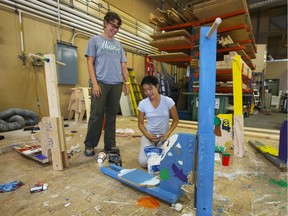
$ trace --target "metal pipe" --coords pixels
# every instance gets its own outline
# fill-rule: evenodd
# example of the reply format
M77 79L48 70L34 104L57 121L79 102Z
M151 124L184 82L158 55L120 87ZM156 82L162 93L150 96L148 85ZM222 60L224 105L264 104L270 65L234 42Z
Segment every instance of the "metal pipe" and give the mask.
M78 20L82 22L80 23L87 23L89 24L88 28L90 26L94 26L100 30L100 28L102 32L103 25L103 21L98 20L94 18L94 19L87 15L81 13L70 8L60 5L61 10L62 9L61 13L65 16L61 16L62 19L67 18L66 16L68 16L73 17L73 21ZM124 31L121 29L120 29L117 35L127 38L128 36L129 40L133 41L137 43L141 43L146 46L151 47L149 48L153 51L151 52L157 52L157 49L149 45L148 46L149 41L125 31ZM57 6L55 2L54 2L50 0L44 2L46 3L44 4L38 1L32 0L27 0L34 3L41 7L41 8L38 8L40 11L43 6L44 7L48 7L47 6L46 2L53 6ZM66 10L70 13L68 13L62 10ZM89 21L89 20L93 22L92 23L90 22ZM16 0L14 1L18 1L20 0Z
M57 4L58 14L58 41L61 41L61 36L60 32L61 24L60 9L60 2L61 1L57 0Z
M101 29L103 25L103 21L92 17L88 15L81 13L70 8L62 5L60 5L61 10L63 10L67 11L71 14L76 15L86 20L90 20L91 22L96 23L100 25L101 25ZM139 40L140 40L146 43L149 43L149 40L146 40L138 36L132 34L126 31L127 30L123 31L121 28L118 33L119 34L124 34L131 37L132 38L138 41ZM57 3L52 0L45 0L45 4L49 4L55 6L56 6ZM40 2L39 1L33 0L27 0L36 4ZM21 0L13 0L18 2Z
M63 23L67 23L70 26L76 27L85 31L87 31L91 33L95 33L95 31L99 33L100 27L102 32L102 26L95 24L95 22L90 22L81 17L76 16L72 14L62 11L60 12L64 15L59 16L62 20L61 26ZM17 4L17 8L22 8L23 10L27 10L31 12L36 13L49 18L53 20L57 19L52 17L59 15L55 12L52 11L58 10L46 4L41 3L43 2L36 1L35 4L29 3L31 2L35 2L31 0L25 1L14 0L20 4ZM129 37L130 35L131 34L126 35L119 32L118 36L120 40L124 40L124 38L133 41L133 44L137 43L136 44L137 48L141 47L141 49L145 51L143 52L154 53L158 50L148 44L148 41L139 42L139 36L138 38L137 36L137 40ZM16 6L17 3L6 0L1 0L4 2L8 3L8 4ZM76 15L80 13L76 11ZM96 29L91 29L89 28L93 27ZM83 26L87 27L88 28L83 28ZM33 10L32 8L36 9L38 10ZM41 13L40 11L44 12L46 13ZM47 15L49 14L53 15L51 16ZM98 19L98 23L101 22ZM69 21L64 21L64 20L68 20ZM134 34L133 37L136 37ZM62 7L60 4L60 8ZM70 11L70 9L67 10ZM75 25L78 24L80 25Z
M213 35L214 31L218 28L222 21L222 19L218 17L219 18L216 18L213 24L209 30L206 36L207 39L208 37L208 39Z
M39 59L45 62L49 63L51 60L49 58L45 58L45 57L30 53L28 55L29 57ZM66 64L62 62L56 61L57 64L61 65L66 66Z
M65 21L64 22L69 24L67 25L62 22L61 26L72 29L77 30L77 31L87 35L87 36L91 37L95 34L101 34L101 32L98 32L94 30L87 29L82 26L76 25L74 23L72 27L71 24L72 23ZM19 5L18 9L17 10L30 15L31 16L36 17L43 20L53 23L57 26L57 22L52 20L56 20L58 19L48 14L44 14L45 16L51 18L49 19L45 18L26 11L23 11L20 9L19 8L26 10L26 9L34 12L34 10L30 8L23 6ZM125 46L123 45L124 48L126 48L126 50L132 51L137 54L141 54L146 55L152 52L147 51L147 49L137 46L139 47L135 48L128 45L131 45L131 42L127 42L127 40L120 39L121 41L121 43L128 44ZM6 5L0 4L0 6L1 6L14 10L14 8ZM38 14L42 14L43 13L37 12Z
M21 48L22 53L24 52L24 48L23 33L23 29L22 18L22 14L20 10L19 12L19 24L20 34Z

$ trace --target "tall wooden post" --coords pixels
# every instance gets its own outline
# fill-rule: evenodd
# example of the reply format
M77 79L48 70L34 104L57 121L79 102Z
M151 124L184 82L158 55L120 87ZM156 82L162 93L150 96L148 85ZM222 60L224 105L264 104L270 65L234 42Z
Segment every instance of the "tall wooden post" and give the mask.
M199 96L198 119L198 146L197 163L196 206L196 215L205 216L211 216L212 214L213 188L214 176L214 156L215 146L214 123L214 118L216 73L216 31L208 39L206 36L210 28L211 27L201 27L200 32L200 68L199 79L200 83Z
M235 55L237 56L232 57L232 61L233 81L233 92L234 114L234 156L241 157L245 156L244 155L244 126L243 117L242 86L242 69L241 56L239 55Z
M53 170L63 170L64 167L68 167L68 158L66 149L66 145L64 127L64 123L61 114L59 97L58 88L58 77L56 67L56 62L54 54L47 54L42 57L45 63L45 71L47 94L48 98L49 112L49 117L43 118L40 124L41 130L41 145L43 149L48 147L51 148L52 158Z

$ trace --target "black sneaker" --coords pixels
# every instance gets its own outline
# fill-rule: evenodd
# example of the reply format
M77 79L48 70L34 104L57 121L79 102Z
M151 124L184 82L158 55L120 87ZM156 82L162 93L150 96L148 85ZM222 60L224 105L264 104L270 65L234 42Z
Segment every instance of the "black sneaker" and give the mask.
M115 154L120 156L120 151L118 147L117 146L113 146L110 150L104 150L109 154Z
M95 155L94 149L92 148L85 148L84 155L87 157L91 157Z

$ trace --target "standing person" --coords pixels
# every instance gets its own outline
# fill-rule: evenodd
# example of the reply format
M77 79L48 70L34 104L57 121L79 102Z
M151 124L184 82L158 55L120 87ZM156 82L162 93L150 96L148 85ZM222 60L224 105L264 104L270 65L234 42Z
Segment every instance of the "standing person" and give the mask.
M174 101L170 98L166 96L159 94L158 90L159 84L157 78L153 76L145 76L141 82L141 86L144 92L147 97L140 102L138 106L139 113L138 116L138 126L143 135L141 140L141 144L139 156L139 163L143 168L147 168L147 161L148 159L143 149L148 146L157 144L160 140L165 141L171 134L177 126L179 121L178 115ZM144 125L144 116L146 116L147 120L146 128ZM169 128L169 123L170 115L173 121Z
M103 120L105 113L106 119L104 130L104 150L109 152L112 148L116 148L115 136L116 124L116 117L118 112L123 83L124 81L124 86L123 90L125 95L129 94L129 85L128 76L129 76L126 64L127 60L126 59L125 54L120 42L114 38L122 23L122 21L118 14L108 11L104 18L104 32L100 35L93 36L89 41L85 55L87 58L88 72L92 83L91 98L91 110L85 142L85 150L84 152L85 156L89 157L94 155L94 149L98 144L101 136Z

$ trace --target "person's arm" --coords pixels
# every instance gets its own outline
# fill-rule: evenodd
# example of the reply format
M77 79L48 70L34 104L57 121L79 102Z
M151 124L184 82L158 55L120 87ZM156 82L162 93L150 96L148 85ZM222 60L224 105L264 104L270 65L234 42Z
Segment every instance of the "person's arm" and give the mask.
M87 65L90 79L92 83L92 93L95 97L99 97L102 94L100 86L98 84L96 77L96 71L94 67L94 65L95 57L89 56L87 56Z
M162 137L163 141L164 140L168 139L171 134L175 129L177 126L179 122L179 119L177 111L175 104L170 110L170 114L172 119L173 120L171 125L170 125L169 129Z
M151 142L156 142L160 139L151 134L147 131L145 126L144 123L144 113L140 111L139 110L138 117L138 127L145 137Z
M127 67L126 62L122 62L121 64L122 74L124 82L124 89L123 90L125 95L128 95L129 93L130 88L130 84L125 84L125 83L129 82L129 76Z

